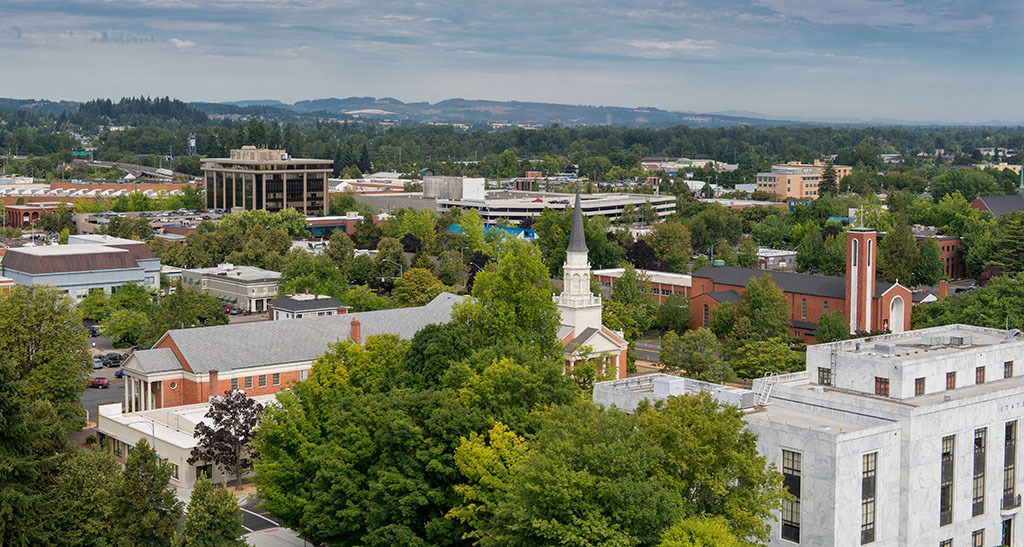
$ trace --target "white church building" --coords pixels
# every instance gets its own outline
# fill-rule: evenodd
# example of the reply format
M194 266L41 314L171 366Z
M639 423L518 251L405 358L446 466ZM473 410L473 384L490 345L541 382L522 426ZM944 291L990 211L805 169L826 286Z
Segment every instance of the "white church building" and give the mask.
M602 300L600 295L593 294L590 289L591 272L584 231L580 197L577 192L575 203L569 243L563 268L563 292L554 298L561 314L561 326L558 335L564 349L569 371L579 362L594 359L602 363L598 368L598 375L609 375L618 378L626 377L628 343L620 332L605 327L602 322Z

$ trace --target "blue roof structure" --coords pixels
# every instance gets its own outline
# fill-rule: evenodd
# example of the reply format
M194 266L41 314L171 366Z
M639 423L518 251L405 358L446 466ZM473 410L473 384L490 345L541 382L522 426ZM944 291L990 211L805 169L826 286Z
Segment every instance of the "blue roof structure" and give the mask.
M510 237L532 242L536 240L537 236L535 231L529 229L510 227L505 227L492 225L484 226L485 234L490 234L499 233L503 238ZM459 224L454 224L445 231L448 233L456 233L461 235L465 235Z

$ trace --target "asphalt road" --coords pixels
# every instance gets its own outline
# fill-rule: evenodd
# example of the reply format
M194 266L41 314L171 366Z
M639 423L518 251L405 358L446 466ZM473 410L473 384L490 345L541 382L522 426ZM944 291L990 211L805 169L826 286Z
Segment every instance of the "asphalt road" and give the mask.
M658 363L660 358L660 353L661 349L659 340L645 339L636 341L634 350L637 360L653 363Z
M240 504L240 509L243 519L243 526L247 532L257 531L271 528L275 528L283 526L270 513L257 507L261 501L253 495L246 504Z
M105 367L101 369L91 369L89 375L90 379L97 377L106 377L110 383L109 388L87 388L80 398L84 407L88 412L90 421L95 422L97 418L97 405L115 402L124 403L125 380L115 378L114 374L120 367L109 368ZM90 343L95 345L92 352L93 356L113 352L124 353L128 350L121 349L112 349L110 338L96 337L90 337Z

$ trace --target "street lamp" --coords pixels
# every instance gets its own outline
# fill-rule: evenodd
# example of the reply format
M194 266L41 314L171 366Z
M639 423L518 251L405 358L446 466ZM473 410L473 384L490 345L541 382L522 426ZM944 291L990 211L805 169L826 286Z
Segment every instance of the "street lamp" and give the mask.
M145 424L149 424L151 428L152 447L155 453L156 452L155 433L155 421L151 420L148 421L144 420L135 420L137 421L128 422L124 425L128 426L141 423ZM156 454L156 455L159 460L159 454Z

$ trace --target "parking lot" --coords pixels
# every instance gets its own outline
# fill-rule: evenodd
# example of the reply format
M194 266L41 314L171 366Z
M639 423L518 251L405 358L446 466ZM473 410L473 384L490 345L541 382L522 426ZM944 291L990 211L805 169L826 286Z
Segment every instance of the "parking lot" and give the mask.
M89 376L90 381L98 377L106 377L110 383L108 388L87 388L80 399L89 415L89 421L96 422L97 405L115 402L124 403L125 380L114 377L115 373L121 370L121 366L90 369ZM93 356L111 353L127 353L127 349L113 349L109 338L99 337L91 337L90 342L93 347L92 352Z

